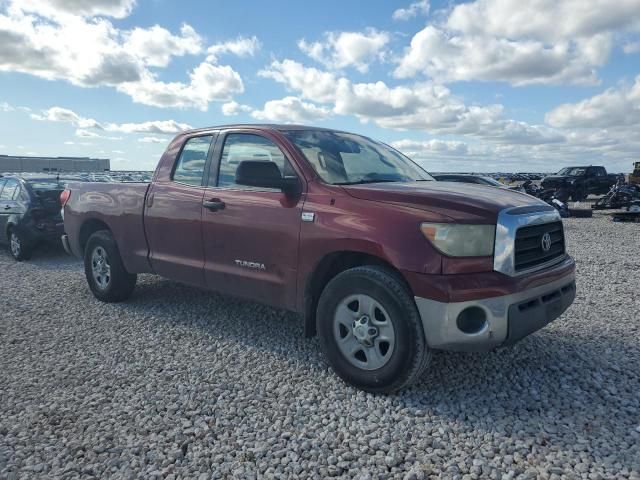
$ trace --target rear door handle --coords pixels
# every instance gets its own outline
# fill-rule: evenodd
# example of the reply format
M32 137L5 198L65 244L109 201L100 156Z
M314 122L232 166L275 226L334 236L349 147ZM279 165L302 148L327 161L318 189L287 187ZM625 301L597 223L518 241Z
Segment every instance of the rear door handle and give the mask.
M203 202L203 206L211 211L216 211L223 210L226 206L224 202L219 199L211 199L211 200Z
M4 210L10 210L11 208L11 206L9 205L5 205Z

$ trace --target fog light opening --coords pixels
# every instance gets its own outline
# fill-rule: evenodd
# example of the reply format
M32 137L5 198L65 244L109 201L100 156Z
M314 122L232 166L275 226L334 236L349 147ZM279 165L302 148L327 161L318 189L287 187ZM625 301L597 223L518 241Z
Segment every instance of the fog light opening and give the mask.
M487 317L485 311L479 307L468 307L461 312L458 316L456 322L458 329L467 334L474 334L479 332L484 329L487 323Z

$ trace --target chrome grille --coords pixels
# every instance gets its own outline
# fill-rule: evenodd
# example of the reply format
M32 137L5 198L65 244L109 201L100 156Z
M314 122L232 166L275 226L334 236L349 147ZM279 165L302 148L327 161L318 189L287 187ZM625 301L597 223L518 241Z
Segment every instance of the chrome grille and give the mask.
M549 262L565 255L565 245L562 221L555 222L521 227L516 232L514 252L514 266L516 272L526 270ZM543 246L543 236L548 233L551 240L549 248L546 252Z

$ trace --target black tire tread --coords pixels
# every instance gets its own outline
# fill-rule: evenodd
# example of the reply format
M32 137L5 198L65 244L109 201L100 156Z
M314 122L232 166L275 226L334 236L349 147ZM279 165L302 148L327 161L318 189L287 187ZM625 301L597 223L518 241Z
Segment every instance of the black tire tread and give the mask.
M21 242L21 252L19 256L15 257L12 252L10 246L10 237L14 230L14 227L9 227L7 231L7 237L9 240L9 251L11 255L16 261L20 262L28 260L32 257L33 248L24 238L17 230L16 235L20 238Z
M405 318L409 323L410 329L417 334L412 336L415 348L415 353L408 368L395 378L393 382L377 387L357 386L362 389L374 393L392 393L405 388L419 380L432 359L432 352L428 347L423 329L422 322L413 298L398 273L386 267L370 265L351 268L335 276L325 287L321 295L318 305L319 312L324 302L332 295L337 287L345 278L363 276L378 283L396 298L407 313ZM337 374L344 380L350 382L345 378L336 370ZM322 315L317 315L318 322L322 321ZM317 332L321 332L320 327Z
M87 241L84 256L85 275L90 288L95 297L99 300L108 303L116 303L124 301L130 297L135 287L137 280L137 275L127 272L124 266L116 243L110 231L106 230L99 230L91 235ZM91 270L91 261L90 257L93 250L96 245L101 245L107 252L111 269L111 284L107 290L103 291L95 287L93 276Z

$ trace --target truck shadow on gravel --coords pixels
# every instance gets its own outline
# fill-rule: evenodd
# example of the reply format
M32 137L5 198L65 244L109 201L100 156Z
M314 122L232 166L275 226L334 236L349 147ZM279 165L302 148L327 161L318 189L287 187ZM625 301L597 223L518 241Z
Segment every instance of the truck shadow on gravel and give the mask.
M326 369L327 365L324 361L317 341L304 338L304 330L301 317L294 313L238 298L200 289L150 275L141 275L131 300L119 305L124 309L139 316L150 316L155 321L192 326L200 330L205 334L233 341L250 348L263 350L273 354L307 363L313 368ZM282 332L279 336L273 332ZM177 310L175 305L182 305Z

